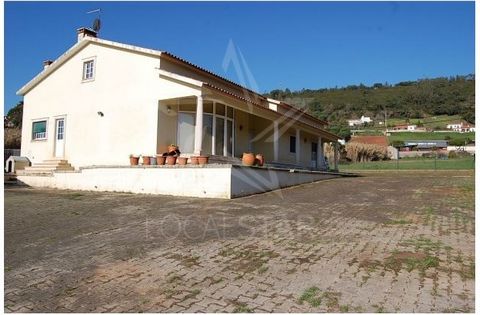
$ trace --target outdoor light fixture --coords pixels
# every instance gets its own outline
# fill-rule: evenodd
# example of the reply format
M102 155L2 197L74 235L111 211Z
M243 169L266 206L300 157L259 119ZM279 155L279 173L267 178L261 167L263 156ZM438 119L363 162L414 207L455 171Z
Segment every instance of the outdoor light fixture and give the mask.
M171 106L167 106L167 113L170 113L171 109Z
M104 115L103 112L99 111L96 113L101 117L105 116Z
M240 125L239 128L240 132L243 128L243 125Z

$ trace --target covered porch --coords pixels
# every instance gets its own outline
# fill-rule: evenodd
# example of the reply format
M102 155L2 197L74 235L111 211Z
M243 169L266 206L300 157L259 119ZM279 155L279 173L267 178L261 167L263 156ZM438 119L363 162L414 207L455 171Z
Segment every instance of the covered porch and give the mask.
M328 142L336 143L336 139L330 134L302 123L294 113L279 114L273 106L259 106L247 100L243 100L219 91L203 90L201 95L194 95L158 100L157 154L161 154L167 151L168 144L177 144L183 156L202 155L211 156L211 161L235 164L240 164L243 153L248 152L260 153L264 155L267 165L278 167L315 170L337 169L337 163L328 166L324 156L324 144Z

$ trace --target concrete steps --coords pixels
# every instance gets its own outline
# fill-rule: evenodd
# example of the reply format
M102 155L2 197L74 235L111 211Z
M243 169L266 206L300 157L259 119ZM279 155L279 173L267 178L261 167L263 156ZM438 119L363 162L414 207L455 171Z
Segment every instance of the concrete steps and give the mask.
M57 171L74 171L74 169L67 160L59 159L52 159L48 160L45 160L39 163L36 163L29 167L27 167L20 173L25 174L51 174Z
M7 173L5 174L4 175L4 185L11 184L17 184L17 179L15 174Z

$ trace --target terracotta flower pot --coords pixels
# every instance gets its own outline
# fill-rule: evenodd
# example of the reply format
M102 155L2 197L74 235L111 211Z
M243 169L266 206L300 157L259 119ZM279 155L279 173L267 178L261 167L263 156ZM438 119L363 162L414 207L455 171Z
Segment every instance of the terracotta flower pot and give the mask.
M143 164L144 165L150 165L150 157L148 156L142 156Z
M246 166L253 166L255 162L255 155L252 153L243 153L242 160L242 164Z
M187 163L188 158L186 157L178 157L177 159L177 163L180 165L186 165Z
M177 157L175 156L168 156L167 155L166 160L167 165L175 165L176 163L176 161Z
M138 165L139 161L139 156L130 156L130 165Z
M157 164L158 165L165 165L166 157L164 156L158 155L156 156Z
M177 150L178 148L178 146L173 145L169 145L168 147L168 151L169 153Z
M197 156L193 156L189 159L191 160L191 164L194 165L198 165L199 163L199 157Z
M265 158L264 158L263 154L258 154L255 156L256 160L256 164L259 166L263 166L265 162Z
M198 158L198 162L201 166L202 165L208 164L209 157L207 156L199 156Z

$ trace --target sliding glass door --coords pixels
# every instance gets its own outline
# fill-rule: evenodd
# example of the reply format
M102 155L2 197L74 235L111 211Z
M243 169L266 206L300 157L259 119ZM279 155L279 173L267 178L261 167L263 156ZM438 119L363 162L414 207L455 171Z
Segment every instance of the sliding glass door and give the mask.
M203 117L203 130L202 151L206 154L210 154L212 153L213 125L213 118L212 114L204 114Z
M202 147L203 154L209 155L211 154L223 156L234 156L234 112L233 108L227 106L219 103L214 103L209 113L204 113L203 118ZM179 148L182 153L194 153L195 126L196 114L189 108L183 111L181 107L178 116L177 140Z
M216 116L215 133L215 155L224 155L224 129L225 127L224 122L224 118Z

